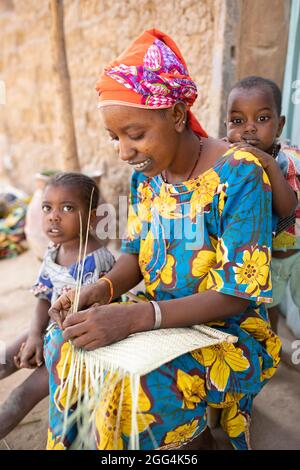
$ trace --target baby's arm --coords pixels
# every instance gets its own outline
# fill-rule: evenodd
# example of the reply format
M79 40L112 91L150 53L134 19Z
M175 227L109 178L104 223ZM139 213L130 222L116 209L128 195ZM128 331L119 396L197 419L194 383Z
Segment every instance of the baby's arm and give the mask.
M297 196L284 177L275 159L267 153L257 148L245 143L231 144L236 149L246 151L251 153L257 157L268 176L272 189L272 201L274 210L279 217L280 218L285 218L293 215L296 209L298 202Z
M43 336L49 321L48 311L50 307L50 301L43 299L38 299L37 305L32 319L30 325L28 335L26 342L22 344L19 353L15 358L15 362L18 367L34 368L34 367L43 365Z
M272 199L274 210L280 219L288 217L294 214L298 203L297 196L284 177L278 165L274 159L274 169L266 170L271 184L272 190Z

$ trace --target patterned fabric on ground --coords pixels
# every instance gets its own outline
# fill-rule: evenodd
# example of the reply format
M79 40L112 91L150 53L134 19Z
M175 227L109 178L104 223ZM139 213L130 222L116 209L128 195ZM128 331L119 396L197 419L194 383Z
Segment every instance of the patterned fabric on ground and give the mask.
M271 197L270 183L257 158L246 152L230 150L210 169L195 179L173 185L164 183L161 177L148 178L137 172L133 174L127 236L123 244L123 252L139 254L140 267L145 283L147 297L159 300L169 300L210 290L250 300L249 307L237 315L208 323L213 327L237 336L240 340L235 344L222 344L201 349L179 357L141 378L138 401L138 426L141 449L175 448L197 436L205 429L207 404L222 408L222 424L236 449L249 449L249 428L252 400L277 369L281 342L270 328L264 303L272 300L270 268L272 236ZM77 430L72 429L61 443L62 426L65 398L59 396L62 373L68 374L68 366L62 369L70 345L64 341L58 328L45 338L46 365L50 375L50 420L48 449L70 448ZM117 382L106 396L108 411L105 416L101 416L101 403L94 419L95 430L93 447L99 449L127 449L131 426L131 397L126 382L124 389ZM121 402L120 416L116 409Z
M18 197L13 190L3 193L0 192L0 259L15 257L26 249L24 228L25 224L25 220L28 198L24 197Z

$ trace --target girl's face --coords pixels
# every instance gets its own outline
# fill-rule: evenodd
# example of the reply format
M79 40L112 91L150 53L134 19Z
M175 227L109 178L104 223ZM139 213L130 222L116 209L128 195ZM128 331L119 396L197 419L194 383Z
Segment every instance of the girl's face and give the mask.
M141 172L150 177L157 175L174 163L177 157L179 133L176 130L176 117L172 111L172 109L168 109L164 115L156 110L149 110L119 105L103 107L102 112L105 126L111 138L117 145L120 158L132 166L136 171Z
M80 236L80 222L79 213L81 213L83 228L83 236L85 236L87 216L87 211L80 197L80 190L73 187L63 186L52 186L50 185L45 188L42 205L43 217L43 230L52 242L56 244L61 244L72 241L78 240Z
M233 89L229 96L228 101L226 122L227 132L227 136L230 142L233 143L244 141L262 150L271 154L277 137L281 135L285 120L284 116L278 116L274 98L271 91L267 88L257 88L246 89Z

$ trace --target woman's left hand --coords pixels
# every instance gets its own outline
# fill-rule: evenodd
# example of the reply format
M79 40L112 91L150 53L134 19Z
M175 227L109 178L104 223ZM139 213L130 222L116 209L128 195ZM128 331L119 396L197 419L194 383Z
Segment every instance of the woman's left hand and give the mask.
M101 306L95 305L86 310L68 315L63 324L63 336L66 341L71 340L76 347L87 350L91 350L108 345L126 338L134 332L132 314L132 308L137 305L111 304Z

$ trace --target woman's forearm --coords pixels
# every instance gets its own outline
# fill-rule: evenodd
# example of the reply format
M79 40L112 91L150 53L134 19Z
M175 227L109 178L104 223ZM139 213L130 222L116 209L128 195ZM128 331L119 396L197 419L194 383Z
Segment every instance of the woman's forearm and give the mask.
M113 298L116 298L125 293L137 285L142 279L142 275L139 266L138 259L138 255L134 254L126 254L121 255L112 269L105 277L109 278L112 282L113 288Z
M128 304L117 304L94 306L90 309L67 316L62 326L65 340L74 340L74 344L78 347L91 350L117 342L135 333L153 330L155 322L155 315L153 305L149 302ZM187 327L198 324L203 324L215 320L221 320L242 313L250 302L244 299L223 294L213 291L208 291L201 293L173 300L158 302L162 315L162 320L160 328L166 328Z
M249 300L238 297L232 296L214 291L206 291L201 293L172 300L158 302L162 313L162 319L161 328L168 328L185 327L205 323L216 320L221 320L231 316L237 315L241 313L248 307ZM132 306L132 332L146 331L152 329L154 324L154 310L151 304L145 303Z

